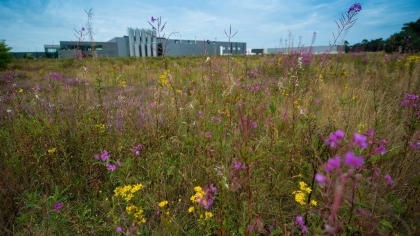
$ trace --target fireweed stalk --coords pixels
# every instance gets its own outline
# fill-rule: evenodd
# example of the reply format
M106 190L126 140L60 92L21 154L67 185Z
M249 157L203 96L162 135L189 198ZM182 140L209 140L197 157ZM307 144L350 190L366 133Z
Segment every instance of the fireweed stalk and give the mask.
M323 173L319 172L315 174L315 179L318 183L321 189L321 194L332 198L327 202L328 215L325 220L325 233L334 235L342 231L344 225L342 217L339 216L339 210L343 203L343 198L348 198L348 194L350 194L351 213L346 224L350 224L352 219L352 214L355 203L355 195L356 189L363 178L363 174L372 171L378 176L379 169L375 166L370 165L368 166L364 164L369 158L375 155L382 155L387 152L385 146L387 142L383 140L375 143L374 136L374 131L370 129L366 134L354 133L351 142L345 145L344 141L345 135L343 131L338 130L330 134L328 139L325 140L325 144L332 150L336 150L337 154L333 157L329 158L323 166ZM389 185L393 185L392 177L387 173L383 179ZM340 150L344 150L344 156L340 155ZM360 156L354 153L360 153L365 154Z

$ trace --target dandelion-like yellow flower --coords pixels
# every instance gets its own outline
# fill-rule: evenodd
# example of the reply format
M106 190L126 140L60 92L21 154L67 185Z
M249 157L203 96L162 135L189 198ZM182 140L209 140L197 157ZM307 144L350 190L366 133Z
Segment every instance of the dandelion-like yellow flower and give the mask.
M47 153L48 152L50 154L52 154L56 152L56 148L55 147L53 148L48 149Z
M317 206L317 201L316 201L312 199L310 202L310 205L313 206Z
M24 91L23 88L19 88L21 89L18 89L18 93L22 93Z
M168 201L164 200L166 201L162 201L157 205L161 208L164 208L168 203Z
M194 212L195 209L192 205L190 208L189 206L188 212L190 213Z

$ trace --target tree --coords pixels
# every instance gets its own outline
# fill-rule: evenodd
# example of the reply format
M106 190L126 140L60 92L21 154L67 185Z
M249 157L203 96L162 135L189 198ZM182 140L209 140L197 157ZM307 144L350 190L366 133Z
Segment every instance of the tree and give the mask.
M0 69L5 69L7 68L7 64L11 62L12 60L12 56L10 52L10 51L12 48L7 46L7 45L5 42L5 40L0 40Z

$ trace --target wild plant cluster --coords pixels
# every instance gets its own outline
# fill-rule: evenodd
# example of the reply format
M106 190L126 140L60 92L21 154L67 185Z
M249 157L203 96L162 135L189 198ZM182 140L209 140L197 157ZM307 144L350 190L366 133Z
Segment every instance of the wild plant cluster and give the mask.
M0 232L4 235L319 235L414 235L419 234L420 190L420 65L420 55L372 53L314 55L309 52L295 52L288 54L256 56L149 58L93 58L25 61L16 61L0 77L0 177ZM354 14L360 5L353 5L347 14Z

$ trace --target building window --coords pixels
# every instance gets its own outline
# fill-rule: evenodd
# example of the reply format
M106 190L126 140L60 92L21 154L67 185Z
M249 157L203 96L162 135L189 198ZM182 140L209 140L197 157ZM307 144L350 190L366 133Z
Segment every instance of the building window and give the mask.
M240 50L240 47L236 48L239 50Z

